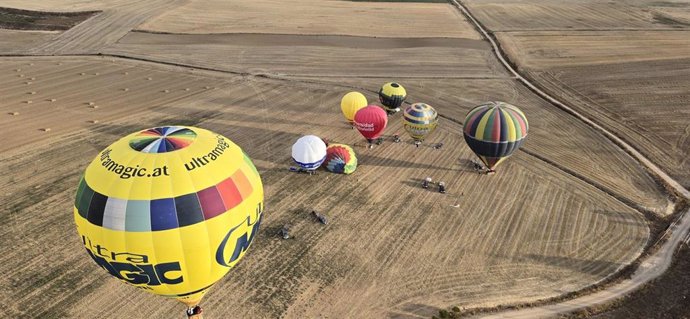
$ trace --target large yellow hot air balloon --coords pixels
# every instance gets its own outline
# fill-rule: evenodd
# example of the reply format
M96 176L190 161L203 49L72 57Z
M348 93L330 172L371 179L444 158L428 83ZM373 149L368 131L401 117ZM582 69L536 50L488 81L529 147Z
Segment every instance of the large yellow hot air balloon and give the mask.
M348 122L353 123L356 112L360 109L366 107L368 103L365 96L359 92L354 91L348 93L344 95L341 101L341 110L344 116Z
M131 134L106 147L88 166L79 185L74 208L74 216L78 232L86 250L96 263L121 281L155 294L176 299L190 307L197 305L209 288L226 274L243 256L257 233L262 218L264 193L261 179L253 163L239 147L223 136L200 128L179 126L155 127Z

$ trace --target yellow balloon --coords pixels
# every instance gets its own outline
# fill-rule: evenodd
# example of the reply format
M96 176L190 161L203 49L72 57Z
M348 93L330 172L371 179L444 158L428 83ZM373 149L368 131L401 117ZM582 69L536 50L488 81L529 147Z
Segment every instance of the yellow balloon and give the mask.
M96 263L121 281L155 294L176 299L190 306L196 305L211 286L225 275L243 256L257 233L263 214L263 187L259 174L249 157L234 143L221 135L200 128L179 126L168 126L148 129L128 135L107 147L88 166L79 185L74 208L74 216L77 229L86 250Z
M344 96L341 101L341 110L344 116L348 121L352 123L355 115L357 111L364 107L368 105L366 98L362 93L353 91L348 93Z

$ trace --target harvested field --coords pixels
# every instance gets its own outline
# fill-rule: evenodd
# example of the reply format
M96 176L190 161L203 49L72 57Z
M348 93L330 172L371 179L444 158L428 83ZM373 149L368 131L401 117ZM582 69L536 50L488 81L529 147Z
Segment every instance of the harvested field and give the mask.
M426 145L418 149L408 142L396 144L388 142L369 151L360 136L343 124L337 105L342 92L328 85L266 80L208 78L197 73L181 75L215 82L216 90L171 100L156 100L156 107L139 108L153 93L139 95L128 103L120 103L121 113L104 122L49 132L55 136L38 138L3 153L1 173L4 205L0 213L10 226L0 233L1 242L16 245L0 259L7 269L24 269L16 276L0 279L0 285L15 293L11 296L0 294L0 302L10 305L7 310L12 316L66 317L177 316L181 311L177 304L121 284L101 270L83 252L73 227L71 207L80 172L97 152L119 136L143 127L173 123L198 125L226 135L246 150L256 163L266 186L266 219L250 253L231 274L213 288L203 302L209 317L232 316L262 318L429 316L449 304L480 306L554 296L583 287L603 278L636 257L648 239L647 221L640 213L601 190L529 154L520 151L493 176L478 175L470 170L469 161L473 156L458 133L460 126L445 119ZM314 177L287 172L290 146L298 136L311 133L356 146L361 165L354 176L341 176L322 172ZM54 59L79 71L108 74L112 86L140 87L147 82L157 90L161 85L124 77L114 78L122 69L145 70L154 80L161 76L172 77L171 69L153 67L146 63L127 62L118 69L119 59L114 63L90 58ZM443 195L417 187L422 177L428 175L447 182L450 193ZM325 227L312 221L306 212L311 207L327 214L333 222ZM293 225L294 240L279 240L275 233L285 222ZM32 63L48 74L50 69L35 59L10 59L15 65ZM472 100L484 100L487 90L462 94ZM399 120L393 120L387 134L403 131ZM82 99L65 95L53 103L66 103ZM443 140L444 148L437 151L427 145ZM45 254L57 242L61 248L49 257ZM541 121L533 122L533 132L543 130ZM440 112L457 112L454 107L441 107ZM43 117L37 111L28 116ZM50 265L48 271L38 265ZM576 125L575 130L589 130Z
M27 52L31 48L44 43L55 36L58 32L44 31L27 31L5 30L0 30L0 54L22 54Z
M565 34L550 32L533 34L511 33L499 33L498 37L507 52L520 68L534 78L547 90L569 101L573 106L609 127L616 133L632 143L686 187L690 185L690 162L687 157L690 146L690 58L690 32L607 32L603 35L592 32L569 32Z
M496 34L506 53L510 55L521 69L547 69L556 67L577 66L591 66L598 67L603 64L619 64L623 62L642 62L649 61L653 65L655 60L670 60L669 64L688 58L690 54L690 30L686 31L609 31L604 33L596 31L583 31L561 32L557 31L531 32L500 32Z
M7 134L0 146L0 152L8 152L20 146L66 134L80 128L86 128L94 125L89 121L96 120L106 122L121 117L152 109L184 99L208 91L204 86L215 86L216 82L213 78L206 78L180 72L172 73L163 69L137 65L120 61L116 63L111 59L93 57L60 59L46 58L13 58L0 60L0 95L4 96L0 109L0 126L6 132L22 132L22 134ZM47 127L51 128L51 132L44 132L39 129ZM19 112L18 116L10 116L11 112Z
M682 7L664 5L666 2L638 1L611 1L607 2L587 0L567 1L551 0L547 1L537 0L513 0L507 1L485 0L465 0L473 13L490 30L496 32L506 31L573 30L598 30L665 29L688 28L683 19L687 17L687 10Z
M213 68L235 72L245 72L257 74L265 73L290 76L355 77L388 76L386 77L506 77L498 65L487 65L491 58L490 53L486 51L449 48L413 48L399 49L392 52L388 50L341 48L319 47L306 47L299 49L300 55L293 54L297 48L287 46L283 47L222 46L212 45L119 45L106 51L111 54ZM192 56L190 52L198 53Z
M395 79L404 85L409 95L409 101L428 103L436 108L442 116L462 123L467 112L473 107L485 101L500 100L518 105L526 114L530 122L530 127L535 129L530 131L530 138L520 150L537 157L546 160L579 177L606 190L612 194L644 209L663 215L668 214L666 197L655 181L631 158L619 152L616 146L599 134L588 129L586 125L573 121L570 115L553 107L513 81L505 79ZM387 79L352 79L331 82L334 84L345 84L357 88L376 88ZM457 134L461 135L461 128L458 124ZM374 95L370 100L376 100Z
M258 41L281 35L172 35L135 32L129 34L116 45L107 49L106 53L217 69L235 72L266 73L297 76L303 75L332 77L341 76L365 76L472 77L504 77L506 73L493 59L485 43L467 39L448 39L444 42L432 38L420 39L404 39L337 36L290 36L298 42L299 46L280 44L282 40L261 45L254 45ZM441 43L445 46L425 46L430 43ZM183 44L176 44L178 37Z
M470 25L464 22L464 17L448 4L436 3L399 3L357 2L334 0L299 0L291 1L289 6L285 6L281 0L238 0L234 1L214 0L193 0L146 22L139 29L158 32L203 34L210 33L242 33L303 34L312 35L319 34L394 37L446 37L479 39L478 35ZM209 11L210 6L215 10Z
M481 307L538 300L570 293L607 278L636 259L649 243L650 231L672 207L671 197L644 170L641 165L593 129L535 96L508 75L470 24L452 5L436 3L389 3L316 0L279 1L275 0L201 1L197 0L107 1L64 0L25 4L10 0L0 5L38 10L63 11L102 10L99 14L65 32L24 38L16 34L0 32L0 51L47 55L39 57L5 57L0 60L0 125L6 137L0 148L0 216L8 226L0 229L0 269L13 275L0 278L0 300L8 317L70 318L175 317L182 315L182 305L122 284L98 267L84 252L72 219L73 199L81 172L99 151L123 135L146 127L175 124L200 126L227 136L247 152L261 173L266 195L266 215L248 256L207 294L203 302L208 318L427 318L450 305ZM338 106L343 92L361 89L372 102L381 83L398 80L408 89L410 102L424 101L436 107L441 117L440 126L419 149L405 136L399 113L391 117L383 145L367 150L364 139L344 122ZM525 145L492 176L474 173L470 160L475 158L463 140L460 124L470 107L487 100L503 100L521 106L530 120L530 135ZM360 166L352 176L336 175L323 171L314 176L289 172L291 143L306 133L354 146ZM610 21L614 4L602 4L600 17L580 2L564 8L593 16L577 22L587 28L621 25L625 28L650 25L666 30L682 18L671 5L656 3L668 15L660 18L655 10L638 15L637 7L620 11L625 22ZM669 93L642 101L682 105L685 81L672 82ZM419 187L425 176L447 183L448 195ZM641 57L633 63L686 61L681 59L645 59L643 50L632 49L626 58ZM666 46L671 54L684 54L665 33L655 45ZM321 226L308 214L312 208L328 215L330 224ZM568 68L557 64L547 69L524 69L534 75ZM291 240L279 240L278 229L291 224ZM611 66L609 62L593 66L585 60L571 68ZM404 143L391 143L391 134L401 133ZM659 140L639 140L651 149ZM664 72L678 75L665 63ZM598 77L606 90L608 78ZM615 129L620 122L602 123ZM630 116L636 126L642 117ZM430 147L441 141L443 149ZM668 113L658 119L672 120Z

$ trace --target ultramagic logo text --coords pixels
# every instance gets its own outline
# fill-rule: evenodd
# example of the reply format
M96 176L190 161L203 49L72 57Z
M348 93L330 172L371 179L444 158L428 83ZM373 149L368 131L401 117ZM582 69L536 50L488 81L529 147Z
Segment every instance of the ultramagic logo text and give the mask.
M183 282L183 277L180 272L181 268L179 262L170 262L154 264L149 263L149 259L147 255L138 254L127 252L118 252L112 251L99 244L95 244L87 237L82 235L83 242L86 249L89 254L97 264L109 272L112 276L134 285L146 285L139 288L151 289L146 286L157 286L163 284L178 284Z
M230 229L219 245L216 252L216 262L223 266L230 267L236 261L237 261L241 254L247 250L258 232L263 214L263 203L260 202L256 208L254 219L250 216L240 224ZM247 232L244 233L237 238L235 244L232 254L229 258L225 255L226 246L231 236L241 226L246 222L246 226L252 226L251 234L248 236Z

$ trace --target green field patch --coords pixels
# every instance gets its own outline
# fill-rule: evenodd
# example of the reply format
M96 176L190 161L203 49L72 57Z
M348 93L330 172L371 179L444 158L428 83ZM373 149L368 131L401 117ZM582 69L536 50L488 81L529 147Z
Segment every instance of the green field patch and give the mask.
M67 30L94 15L97 11L73 12L50 12L34 11L0 7L0 29L25 30L60 31Z

